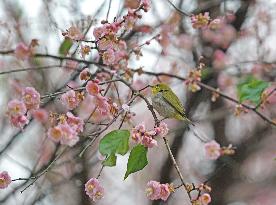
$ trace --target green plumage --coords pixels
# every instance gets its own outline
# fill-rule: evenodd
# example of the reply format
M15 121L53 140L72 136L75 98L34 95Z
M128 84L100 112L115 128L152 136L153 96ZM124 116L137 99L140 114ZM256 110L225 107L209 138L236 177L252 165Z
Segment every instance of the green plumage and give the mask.
M163 93L163 97L165 101L169 104L175 109L177 113L176 112L175 118L180 120L184 120L186 119L185 114L185 110L182 104L179 99L171 89L171 88L168 87L168 90L165 90Z
M183 120L190 121L186 118L185 114L185 110L182 104L177 96L168 85L161 83L152 87L152 93L153 105L160 115L165 116L163 117L174 118L179 120Z

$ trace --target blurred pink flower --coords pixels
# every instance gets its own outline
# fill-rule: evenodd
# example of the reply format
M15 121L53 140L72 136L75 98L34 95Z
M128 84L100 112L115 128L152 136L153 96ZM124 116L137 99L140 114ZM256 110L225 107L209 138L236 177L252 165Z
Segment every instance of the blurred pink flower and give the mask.
M15 49L14 53L16 57L17 58L21 60L25 60L29 58L31 56L31 52L30 48L23 43L19 43Z
M104 30L105 32L105 28L101 26L102 27L98 27L94 28L93 33L94 36L96 40L98 40L105 35L105 34Z
M86 86L86 91L87 91L89 95L95 96L99 94L100 90L99 85L96 83L92 81L88 81L87 85Z
M166 136L167 135L169 130L167 124L165 122L161 122L158 128L157 126L155 129L156 134L162 137Z
M168 184L161 184L160 187L161 185L160 198L161 199L164 201L166 201L170 195L171 191L170 193L170 185Z
M8 104L8 115L13 117L17 117L19 116L26 115L24 114L28 111L27 110L26 106L23 101L20 101L16 99L9 101Z
M43 109L36 109L38 110L33 110L32 113L32 115L34 118L35 119L42 123L47 122L48 118L48 114L47 110Z
M20 115L22 116L11 116L10 119L11 124L16 127L19 128L23 129L24 126L29 123L29 119L24 115Z
M146 12L150 9L151 1L149 0L141 0L141 6L142 6L144 11Z
M66 109L72 110L74 109L79 105L80 101L77 96L75 91L74 90L70 90L65 93L61 95L61 100L62 104L63 104L68 108Z
M214 67L214 68L218 69L222 69L224 68L226 64L228 59L227 58L227 57L223 51L218 49L218 50L215 51L213 57L213 63L212 63Z
M160 183L156 181L149 181L147 184L146 193L147 197L151 200L156 200L160 199L161 187Z
M64 36L73 40L77 40L76 41L84 39L84 35L81 33L80 29L75 26L71 26L68 30L67 28L67 31L63 33Z
M81 52L81 57L84 59L86 55L90 55L88 54L92 51L91 50L90 46L86 45L81 45L81 49L80 54Z
M201 13L197 15L192 15L191 17L191 21L193 28L197 29L202 28L206 28L208 26L210 18L209 13L210 12L205 12L204 15Z
M60 128L61 132L61 136L60 141L61 144L67 145L71 147L75 145L79 140L79 136L78 138L77 133L73 128L74 127L72 127L66 123L62 124L60 124L56 127Z
M62 131L60 127L59 126L55 126L55 127L49 129L47 133L47 136L52 140L55 142L59 142L62 136Z
M40 105L40 96L39 92L36 91L35 88L31 87L26 87L23 91L22 97L25 104L27 108L27 109L31 110L32 109L38 109Z
M209 142L204 145L205 149L206 156L210 159L214 160L218 159L221 155L221 151L220 153L221 149L220 144L219 144L214 140L213 140Z
M201 195L199 199L202 205L208 205L211 201L211 196L207 193L203 193L205 194Z
M86 182L85 187L85 191L88 196L94 201L97 201L103 198L104 193L104 189L100 184L98 180L99 179L93 178L90 179L90 180Z
M108 100L107 98L100 95L96 95L98 96L95 96L96 104L97 105L99 110L102 115L106 115L109 114L110 108L110 104L109 106Z
M90 79L90 73L88 68L84 68L86 69L82 70L79 77L80 77L80 80L85 80L85 81Z
M141 145L142 143L145 147L152 148L155 146L157 146L157 142L151 135L146 132L143 136L142 138Z
M66 120L68 124L68 125L72 126L73 129L78 133L83 132L84 122L81 118L74 116L71 112L67 112L66 114L67 118L67 120Z
M4 171L0 173L0 189L4 189L7 188L12 181L11 182L11 178L8 173L9 172Z
M108 50L104 52L102 56L103 62L105 65L111 65L115 63L116 59L115 53L113 49L109 48Z

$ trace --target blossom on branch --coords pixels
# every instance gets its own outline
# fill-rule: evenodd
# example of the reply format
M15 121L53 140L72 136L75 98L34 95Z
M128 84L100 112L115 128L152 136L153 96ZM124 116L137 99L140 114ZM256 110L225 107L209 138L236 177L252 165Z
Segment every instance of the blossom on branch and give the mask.
M214 160L218 159L221 155L221 149L220 144L219 144L214 140L213 140L209 142L204 145L205 149L206 156L210 159Z
M65 93L61 95L61 100L62 104L63 104L68 108L66 109L72 110L76 108L79 104L81 101L81 100L77 94L74 90L70 90Z
M104 189L100 184L98 180L99 179L93 178L90 179L90 180L86 182L85 187L85 191L88 196L94 201L97 201L103 198L104 193Z
M39 92L36 91L35 88L31 87L26 87L23 91L22 98L28 110L32 110L32 109L34 110L39 108L40 104L40 96Z
M147 197L151 200L157 200L162 199L160 200L166 201L172 192L174 192L174 189L172 184L167 184L169 183L163 184L162 184L156 181L149 181L147 184L146 193Z
M7 188L12 181L11 182L11 178L8 173L9 172L4 171L0 173L0 189L4 189Z

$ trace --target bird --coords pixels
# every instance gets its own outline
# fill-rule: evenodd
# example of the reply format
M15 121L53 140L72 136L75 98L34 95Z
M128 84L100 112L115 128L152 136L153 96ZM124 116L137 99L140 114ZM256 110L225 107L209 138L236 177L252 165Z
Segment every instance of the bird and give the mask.
M151 86L151 95L152 105L155 110L163 117L166 119L167 118L173 118L179 120L185 121L193 125L194 125L193 122L186 117L185 110L182 104L177 96L168 85L163 83L161 83Z

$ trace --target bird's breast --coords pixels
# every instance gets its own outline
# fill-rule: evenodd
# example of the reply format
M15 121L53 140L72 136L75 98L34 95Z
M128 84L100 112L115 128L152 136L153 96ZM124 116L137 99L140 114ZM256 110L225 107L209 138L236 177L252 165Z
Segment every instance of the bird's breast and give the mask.
M175 115L175 111L173 107L171 107L171 105L165 101L161 93L159 93L151 97L152 101L152 104L154 108L161 116L165 117L169 117L169 118L174 116Z

